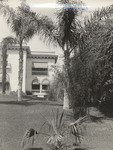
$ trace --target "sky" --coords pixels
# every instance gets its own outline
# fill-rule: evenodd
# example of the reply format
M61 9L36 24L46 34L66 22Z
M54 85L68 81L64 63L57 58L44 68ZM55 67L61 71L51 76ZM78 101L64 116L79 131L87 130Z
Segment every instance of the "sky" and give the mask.
M54 21L55 19L56 6L57 8L60 6L56 5L56 0L27 0L27 2L33 10L42 15L46 15L53 19ZM45 43L44 43L39 39L38 35L34 36L27 44L29 46L30 46L31 51L53 51L53 50L57 52L58 51L59 53L59 47L53 47L51 44L50 46ZM113 0L83 0L82 3L83 1L88 8L89 10L89 12L95 9L108 6L113 4ZM13 35L10 29L5 22L5 20L0 14L0 43L1 41L4 37L10 36L14 36L14 33ZM8 0L8 4L12 7L14 8L18 6L19 5L21 0Z

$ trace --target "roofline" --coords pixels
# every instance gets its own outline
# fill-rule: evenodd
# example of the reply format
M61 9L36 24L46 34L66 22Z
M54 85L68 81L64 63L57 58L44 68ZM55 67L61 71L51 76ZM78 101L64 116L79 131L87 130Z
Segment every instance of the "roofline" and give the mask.
M14 51L17 50L19 51L19 45L9 45L8 47L8 51L11 50L13 51L14 49ZM25 45L22 46L23 50L27 52L27 54L31 54L30 47ZM0 48L1 50L1 46L0 44Z
M53 51L31 51L31 54L35 53L33 54L39 53L37 54L42 53L54 53L55 55L55 52Z
M56 55L54 51L34 51L30 51L30 47L26 45L24 45L22 46L24 51L26 51L28 55L26 56L29 58L33 58L34 56L34 60L36 58L42 58L46 59L50 58L51 59L55 59L55 64L57 62L58 56L59 55ZM13 44L8 46L8 50L12 50L13 51L18 50L19 52L19 45L15 45ZM0 47L1 49L1 44ZM34 54L32 53L34 52Z
M35 55L30 55L29 58L37 59L38 58L51 59L55 59L55 64L57 62L58 56L59 55L43 55L39 54L41 55L37 55L33 54Z

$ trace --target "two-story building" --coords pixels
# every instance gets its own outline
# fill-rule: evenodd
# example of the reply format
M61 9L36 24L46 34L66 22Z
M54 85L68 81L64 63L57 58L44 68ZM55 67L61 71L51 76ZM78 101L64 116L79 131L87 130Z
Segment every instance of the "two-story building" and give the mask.
M25 45L26 46L23 46L24 57L23 62L23 82L22 89L24 93L29 94L31 93L35 95L42 96L47 95L47 92L49 87L54 79L53 75L54 73L52 67L57 61L58 56L52 51L47 52L41 51L30 51L30 47ZM7 70L6 88L7 92L16 91L18 90L18 75L19 57L19 46L17 45L12 45L8 47L7 56L7 65L6 72ZM0 90L1 92L2 80L2 51L0 46Z

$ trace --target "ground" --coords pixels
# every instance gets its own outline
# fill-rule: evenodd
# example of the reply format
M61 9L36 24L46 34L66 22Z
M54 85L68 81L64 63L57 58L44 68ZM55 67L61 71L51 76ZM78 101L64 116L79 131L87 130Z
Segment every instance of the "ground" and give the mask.
M50 102L34 100L31 100L27 98L23 102L19 103L16 100L16 96L4 96L0 95L0 150L20 150L21 148L21 142L23 135L26 130L26 129L33 128L39 130L41 125L44 121L43 115L46 115L46 117L50 117L52 109L54 110L54 109L58 108L62 111L62 105L58 103L54 102ZM111 118L106 118L95 108L91 108L90 111L92 115L101 116L102 118L101 122L87 121L89 122L84 123L86 130L84 133L84 137L81 144L82 146L88 148L85 150L113 150L113 119ZM40 138L35 144L35 146L41 147L43 145L44 147L44 140Z

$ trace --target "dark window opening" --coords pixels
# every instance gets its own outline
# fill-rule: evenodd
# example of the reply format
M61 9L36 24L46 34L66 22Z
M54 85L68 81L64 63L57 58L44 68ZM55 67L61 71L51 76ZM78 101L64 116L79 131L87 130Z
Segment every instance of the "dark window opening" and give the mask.
M42 90L48 90L49 86L50 85L42 85Z
M32 71L47 71L49 69L45 68L32 68Z
M40 90L40 84L32 84L32 89L35 90Z
M38 62L32 64L32 75L48 75L48 64L46 63L36 63Z

